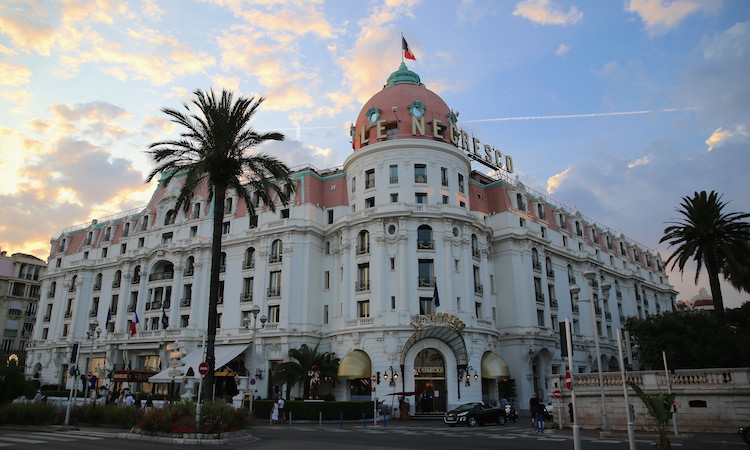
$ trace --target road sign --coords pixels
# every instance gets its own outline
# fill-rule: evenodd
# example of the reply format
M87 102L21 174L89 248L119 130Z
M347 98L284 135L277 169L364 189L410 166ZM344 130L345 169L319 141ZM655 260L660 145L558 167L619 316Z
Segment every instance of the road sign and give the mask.
M183 375L182 371L181 371L177 369L172 369L168 371L168 376L173 378L180 377Z
M209 370L209 367L207 363L205 362L201 362L203 363L200 363L198 370L201 376L203 376L207 374Z
M89 372L85 373L87 374L85 375L87 380L91 380L93 377L93 373L89 371Z
M573 380L572 375L570 371L566 371L565 376L565 383L566 387L568 390L572 390L573 386Z
M250 385L254 385L256 384L256 380L255 378L251 378L250 381Z
M553 392L553 397L557 399L559 399L563 397L563 394L561 390L558 389Z
M374 383L376 381L377 377L376 375L372 375L371 379Z

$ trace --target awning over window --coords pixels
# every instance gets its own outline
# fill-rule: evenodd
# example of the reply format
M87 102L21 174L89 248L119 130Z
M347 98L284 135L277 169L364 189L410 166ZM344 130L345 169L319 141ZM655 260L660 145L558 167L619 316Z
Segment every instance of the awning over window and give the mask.
M218 369L231 361L247 349L249 344L242 344L238 345L223 345L215 347L215 368ZM198 368L204 357L202 348L198 348L186 356L182 358L183 366L178 368L184 375L191 367L194 373L193 377L198 381L201 377ZM172 368L168 368L149 378L149 382L154 383L168 383L172 381L172 377L169 376L169 373Z
M339 365L338 374L339 378L353 379L362 378L370 378L372 371L370 357L364 352L359 350L355 350L346 355Z
M481 374L482 378L495 379L505 379L510 378L510 374L509 367L502 357L492 352L488 352L483 355L481 363Z

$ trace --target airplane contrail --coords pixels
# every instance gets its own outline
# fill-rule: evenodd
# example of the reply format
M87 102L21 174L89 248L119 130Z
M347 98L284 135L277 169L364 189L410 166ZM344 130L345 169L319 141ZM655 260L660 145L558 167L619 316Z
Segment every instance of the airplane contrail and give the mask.
M697 108L693 107L691 108L669 108L653 110L630 111L620 112L595 113L562 115L540 116L511 117L484 119L468 120L460 121L466 123L491 122L522 120L558 119L579 118L601 117L606 116L641 115L653 113L676 112L690 111L697 110Z

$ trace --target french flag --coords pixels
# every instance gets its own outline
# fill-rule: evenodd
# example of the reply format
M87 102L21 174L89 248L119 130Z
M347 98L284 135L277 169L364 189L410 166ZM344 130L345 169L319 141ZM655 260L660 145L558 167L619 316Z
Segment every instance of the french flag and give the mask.
M136 312L134 310L133 320L132 318L130 326L131 336L134 336L136 333L136 327L138 323L139 325L139 320Z
M403 36L402 37L402 48L404 52L404 58L412 60L416 60L415 56L414 55L410 50L407 42Z

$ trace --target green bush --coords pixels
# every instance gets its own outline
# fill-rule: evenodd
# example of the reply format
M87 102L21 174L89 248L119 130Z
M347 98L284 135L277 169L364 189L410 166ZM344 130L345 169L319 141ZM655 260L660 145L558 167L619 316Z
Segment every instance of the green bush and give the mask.
M287 418L291 412L292 420L318 420L320 411L323 413L322 420L338 420L342 412L344 420L352 420L361 419L363 412L367 418L372 418L373 410L373 403L369 401L325 402L306 402L297 400L285 402L285 406L287 413ZM272 406L274 402L270 400L254 400L253 405L254 417L259 418L264 420L270 417Z
M45 425L62 423L64 418L60 411L53 404L35 403L20 403L16 404L8 404L0 407L0 424Z
M243 409L236 409L224 402L220 401L208 401L202 404L200 431L206 433L214 433L226 431L235 431L243 428L248 425L248 418L247 411Z
M239 430L247 426L248 418L246 410L236 410L232 406L220 401L205 401L201 407L201 422L199 430L195 424L196 404L189 400L184 400L162 408L156 408L146 411L137 426L145 431L158 432L193 433L197 431L204 433L216 433Z
M113 405L96 405L90 403L82 407L76 407L71 410L71 423L76 424L86 424L94 426L101 426L105 425L123 428L129 428L135 426L141 419L141 413L133 407L120 407Z

